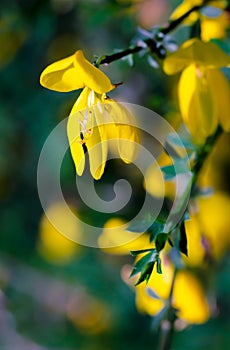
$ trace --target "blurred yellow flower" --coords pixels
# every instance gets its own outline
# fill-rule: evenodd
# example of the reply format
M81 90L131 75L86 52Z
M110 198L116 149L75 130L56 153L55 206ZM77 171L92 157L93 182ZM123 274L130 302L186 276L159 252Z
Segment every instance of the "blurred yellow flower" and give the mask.
M145 174L144 181L144 186L145 190L153 196L157 198L167 197L169 198L173 198L175 194L175 185L174 181L165 181L164 178L163 174L160 168L160 167L165 166L172 165L172 159L164 152L162 152L157 159L157 162L151 165L147 170Z
M222 39L226 38L227 33L226 32L230 25L230 21L228 12L223 10L219 16L214 18L208 17L204 15L201 16L201 39L204 41L209 41L212 39Z
M143 234L132 232L127 231L128 225L123 219L117 218L112 218L107 221L104 226L102 233L99 237L98 242L99 247L106 253L110 254L119 255L129 255L131 250L138 250L142 249L153 248L153 244L150 244L149 239L149 234Z
M176 275L175 280L172 298L172 306L178 310L177 313L178 317L188 323L203 323L207 321L210 315L209 307L202 286L197 278L191 273L185 270L179 270ZM152 274L147 285L143 283L136 287L136 301L137 309L141 312L143 312L153 316L160 312L167 302L170 292L173 276L173 267L170 261L164 256L162 258L162 274L158 274L155 269Z
M196 198L196 212L190 215L190 219L185 222L185 226L188 245L188 257L183 257L184 261L189 265L194 266L200 266L208 259L220 260L230 247L230 219L229 215L230 211L230 197L222 192L217 192L212 195L203 197L200 196Z
M56 62L47 67L42 73L40 79L41 85L49 89L64 92L84 88L72 109L68 120L67 131L71 152L75 165L77 174L82 175L85 165L84 145L87 149L89 154L90 169L92 176L96 179L100 179L103 173L107 157L109 133L107 130L113 128L113 137L117 142L117 147L121 158L124 162L129 163L133 161L137 154L137 144L139 141L137 130L132 124L132 115L125 107L106 96L106 92L115 88L105 74L86 60L81 50L78 50L75 54L62 60Z
M226 171L229 167L230 161L230 137L229 133L223 133L219 138L205 161L199 174L198 181L197 183L199 187L208 188L212 187L216 191L228 191L228 176Z
M223 73L218 68L230 65L230 57L217 46L213 43L205 43L197 39L191 39L181 45L177 52L173 53L166 58L164 62L164 69L167 74L174 74L182 71L178 86L178 96L180 109L183 120L196 141L200 143L204 142L206 138L215 132L219 122L225 131L230 131L230 120L229 116L230 104L230 89L229 84Z
M47 216L55 217L55 221L53 224L44 213L41 219L39 231L38 250L43 257L48 261L52 262L56 264L63 264L67 263L78 253L81 248L81 246L67 238L54 226L56 225L59 227L63 226L68 234L74 241L81 236L81 232L80 227L77 227L77 221L74 220L74 217L67 216L65 211L63 209L63 203L56 202L50 206L47 210Z
M226 37L226 31L230 23L227 11L224 11L227 5L227 1L223 0L217 1L211 1L206 4L210 9L213 8L219 9L216 13L215 17L209 17L199 11L194 11L188 16L184 19L183 24L190 26L194 24L200 18L201 34L201 39L204 41L208 41L212 39L222 39ZM203 3L203 0L184 0L175 10L170 17L171 20L175 20L182 16L194 7L199 6Z

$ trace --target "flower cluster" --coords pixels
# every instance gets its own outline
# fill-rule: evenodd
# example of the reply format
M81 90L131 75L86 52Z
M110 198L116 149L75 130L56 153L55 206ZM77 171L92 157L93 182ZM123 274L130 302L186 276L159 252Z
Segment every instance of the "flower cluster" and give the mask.
M175 74L182 71L178 85L178 95L179 105L182 117L185 124L198 143L203 143L207 137L213 134L219 123L225 132L230 131L230 121L229 117L230 103L230 89L228 81L219 68L230 65L230 57L216 45L213 42L205 43L198 39L194 38L187 41L174 53L170 54L164 61L164 71L168 74Z
M124 162L129 163L133 161L137 154L137 147L139 138L132 115L123 105L107 97L106 93L115 88L106 75L87 60L80 49L75 54L49 65L42 73L40 79L41 85L49 89L62 92L66 92L79 89L83 89L72 109L69 116L67 128L67 132L71 151L78 175L82 175L85 165L84 145L88 150L91 174L96 179L100 179L104 171L108 150L108 142L111 137L117 142L118 153Z

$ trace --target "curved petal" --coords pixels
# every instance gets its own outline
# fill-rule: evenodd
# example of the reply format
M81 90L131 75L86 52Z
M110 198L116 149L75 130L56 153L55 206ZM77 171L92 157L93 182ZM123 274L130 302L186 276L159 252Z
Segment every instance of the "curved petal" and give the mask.
M212 68L218 68L226 66L230 64L230 57L216 45L211 42L203 42L196 38L194 38L187 41L175 52L171 54L164 60L163 64L163 68L167 75L174 74L184 69L189 65L195 63L201 67Z
M79 176L82 175L85 165L85 157L84 152L81 141L80 134L80 125L77 119L79 117L78 113L71 113L69 117L67 125L67 133L68 137L72 156L76 169L76 171Z
M222 72L216 69L214 69L207 72L208 82L209 86L212 91L213 98L217 107L218 113L219 121L222 127L225 132L229 132L230 130L230 119L229 115L230 111L230 88L229 83L227 79Z
M78 98L73 106L71 111L70 114L72 114L84 109L86 109L88 106L88 98L90 91L87 87L83 89L83 90L80 94Z
M66 73L66 79L73 79L73 81L77 81L78 77L79 78L84 82L84 86L88 87L92 90L100 94L107 92L115 88L115 86L111 84L110 80L109 79L104 73L94 66L87 60L86 59L82 51L78 50L75 54L74 56L74 60L75 74L74 71L71 73Z
M62 92L66 92L79 89L84 87L84 84L80 77L77 79L66 79L65 75L67 71L72 71L74 66L73 61L74 63L74 55L68 57L53 63L46 68L45 69L42 73L40 77L40 81L41 85L51 90L59 91Z
M207 71L203 70L199 70L195 65L191 65L182 72L178 87L178 91L179 103L182 116L184 122L188 128L191 133L198 142L203 142L205 138L213 133L216 129L218 120L217 115L217 107L214 102L212 92L209 86L208 87Z
M90 167L90 171L94 179L96 180L100 179L104 171L105 166L107 157L107 142L105 138L103 127L104 126L101 127L95 126L92 131L93 132L92 137L89 138L86 142L86 144L88 151Z
M85 57L82 51L78 50L75 54L68 57L64 59L57 61L50 65L43 71L41 75L40 80L41 85L49 89L62 92L66 92L76 90L81 88L88 87L92 90L100 94L107 92L116 87L111 83L108 77L101 71L90 63Z
M175 20L182 16L195 6L198 6L202 4L203 0L184 0L181 4L176 7L175 11L171 14L170 19L171 20ZM194 23L195 19L196 21L198 17L199 16L197 12L195 12L195 16L194 17L194 12L188 17L190 18L184 18L186 19L182 22L190 25ZM191 17L192 14L192 19Z
M178 317L190 323L198 324L206 322L210 316L210 312L208 304L202 286L197 278L189 272L187 271L180 270L176 277L173 294L173 305L178 311Z
M108 103L104 104L108 106L109 114L115 124L116 132L115 136L117 137L117 141L119 154L122 160L126 163L130 163L137 157L140 140L139 139L139 135L134 118L128 110L121 104L110 99L108 99Z

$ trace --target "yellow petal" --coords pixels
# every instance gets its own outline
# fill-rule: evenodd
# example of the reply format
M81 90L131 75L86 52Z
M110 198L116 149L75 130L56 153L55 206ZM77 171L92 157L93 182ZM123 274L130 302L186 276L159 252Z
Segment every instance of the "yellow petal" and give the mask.
M111 84L109 78L101 71L86 60L82 51L78 50L75 54L68 57L64 59L57 61L50 65L43 71L41 75L40 80L41 85L49 89L62 92L66 92L86 87L89 87L90 89L99 93L103 93L112 90L115 86Z
M101 71L90 63L84 56L83 51L79 50L75 53L74 58L74 62L75 72L76 72L73 76L69 73L67 73L66 78L68 79L72 79L77 82L78 78L82 80L84 84L84 86L88 87L92 90L100 94L107 92L113 89L114 89L115 86L111 84L111 83L108 77Z
M229 83L227 79L222 72L216 69L215 69L208 71L208 81L210 88L212 91L214 102L217 106L219 121L222 127L225 132L229 132L230 130L230 88Z
M187 271L179 271L176 276L176 278L173 293L173 305L178 311L178 316L182 319L189 323L199 324L207 321L210 315L209 307L202 287L200 283L196 278L196 277Z
M212 18L204 16L201 16L201 37L203 41L208 41L212 39L224 39L226 36L226 32L229 25L230 24L228 15L227 11L223 11L220 16L216 18Z
M65 73L69 70L72 71L73 67L74 55L68 57L53 63L46 68L45 69L42 73L40 77L40 81L41 85L51 90L59 91L62 92L66 92L79 89L84 87L84 83L80 78L78 81L70 79L65 79L64 77Z
M115 139L117 136L117 141L119 154L122 160L126 163L130 163L134 161L137 156L140 142L139 137L138 129L137 129L134 118L131 114L125 107L118 103L110 99L109 98L107 104L109 108L109 114L112 118L115 124L116 130ZM114 130L115 132L115 127Z
M199 212L198 213L201 228L203 233L209 242L211 256L219 260L228 249L230 245L230 219L229 215L230 211L230 197L226 194L219 192L215 192L213 196L207 197L198 197L197 199Z
M55 202L45 210L49 218L53 218L53 221L47 218L45 214L42 217L40 222L38 248L39 252L43 255L45 259L54 263L61 264L69 262L76 254L80 250L80 246L73 242L81 238L81 229L78 225L77 220L75 220L74 216L69 216L63 203ZM68 232L68 239L64 234Z
M183 71L181 75L178 87L178 95L180 108L181 112L184 122L195 139L199 142L201 141L214 132L217 126L218 119L217 116L217 107L213 99L213 95L212 90L209 85L209 81L207 77L208 71L200 69L194 65L191 65Z
M99 179L100 179L104 171L105 166L107 157L107 142L104 133L103 126L95 126L92 131L92 135L86 142L86 144L88 151L90 166L90 171L94 179L98 180Z
M76 171L79 176L82 175L85 165L85 159L83 147L81 142L80 131L81 133L79 119L83 117L82 116L79 112L71 112L71 113L68 119L67 126L67 133L70 146L70 148L72 156L76 169Z
M184 256L183 257L183 261L184 259L185 263L191 266L202 266L203 262L204 262L205 252L204 247L202 244L202 228L200 227L198 218L194 215L191 215L189 220L185 221L185 226L187 239L188 257Z
M135 288L136 292L136 303L137 309L141 312L146 313L152 316L156 315L164 306L166 301L169 296L173 275L173 270L172 265L165 261L165 257L162 257L162 269L163 273L161 274L157 273L155 268L153 271L148 282L148 285L142 283ZM152 296L153 293L160 298L159 299Z
M119 218L112 218L107 221L104 226L102 233L99 237L98 244L101 249L108 254L121 255L130 255L130 251L135 250L152 248L153 246L149 241L149 234L142 234L131 232L126 231L128 224L125 223L125 221Z
M164 71L168 74L174 74L184 69L189 65L195 63L201 67L212 68L218 68L226 66L230 64L230 57L216 45L211 42L203 42L196 38L194 38L189 40L182 44L180 48L175 52L171 54L165 59L163 63L163 67Z
M203 1L204 0L184 0L179 6L178 5L172 14L171 13L170 20L175 20L182 16L189 11L192 7L201 5ZM193 12L190 16L183 21L184 24L189 25L193 24L197 19L198 18L198 14L197 12Z

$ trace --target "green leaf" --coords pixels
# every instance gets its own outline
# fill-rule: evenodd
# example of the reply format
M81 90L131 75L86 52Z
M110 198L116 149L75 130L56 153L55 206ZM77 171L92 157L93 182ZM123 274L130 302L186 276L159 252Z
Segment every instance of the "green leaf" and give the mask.
M144 268L146 264L153 262L155 262L157 253L155 249L154 249L151 251L139 260L138 260L133 268L133 270L130 276L131 277L141 272Z
M161 260L159 256L156 262L157 263L156 267L157 265L157 273L162 274L161 264Z
M179 247L180 251L187 256L188 255L187 244L187 239L185 227L185 222L183 221L180 227L180 232Z
M134 285L136 286L145 281L146 281L147 284L152 273L154 267L155 261L152 262L150 262L145 265L141 272L141 274L136 284Z
M162 250L163 249L168 238L168 234L164 233L160 233L156 236L155 243L156 249L158 252Z
M164 232L164 223L160 221L156 220L152 225L149 230L150 230L150 242L152 242L158 234Z
M143 253L152 251L156 251L156 249L155 248L149 249L151 248L147 249L133 251L130 251L130 253L132 256L136 256Z

